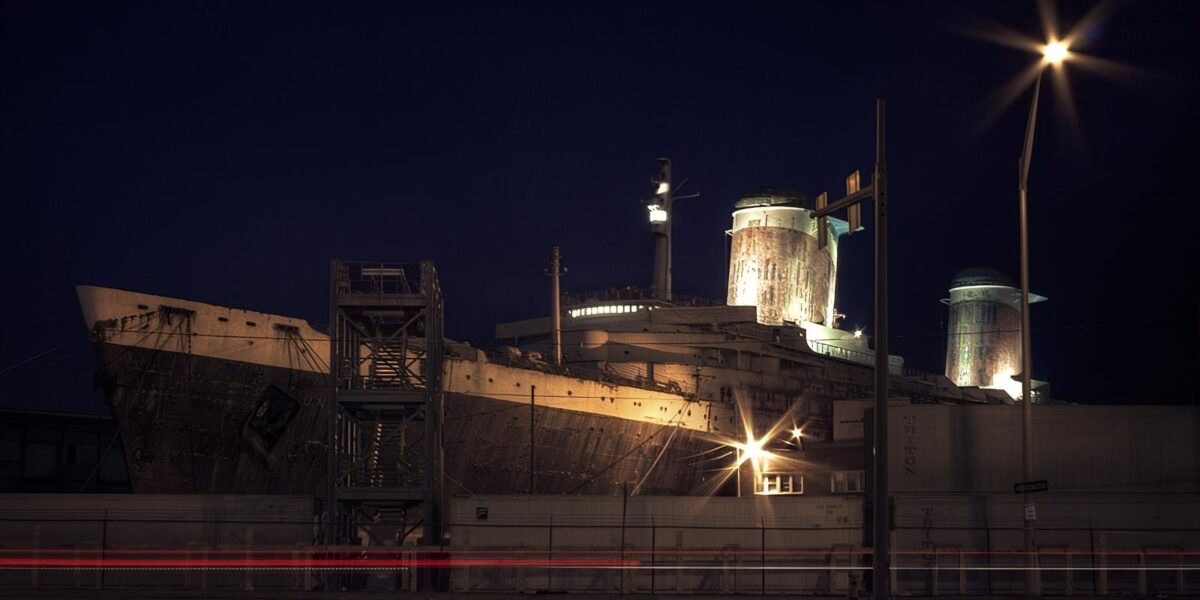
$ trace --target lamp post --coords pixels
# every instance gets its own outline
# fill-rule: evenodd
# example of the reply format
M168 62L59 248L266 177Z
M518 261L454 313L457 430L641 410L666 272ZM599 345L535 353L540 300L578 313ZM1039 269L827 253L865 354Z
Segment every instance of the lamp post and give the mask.
M1023 481L1033 481L1032 414L1032 371L1029 278L1028 223L1028 174L1033 146L1042 79L1047 66L1059 66L1070 56L1069 45L1064 41L1053 40L1042 48L1042 58L1034 88L1019 165L1020 262L1022 365L1021 369L1022 409ZM1036 570L1034 531L1036 509L1029 496L1024 494L1024 537L1026 557L1027 593L1040 596L1040 579Z

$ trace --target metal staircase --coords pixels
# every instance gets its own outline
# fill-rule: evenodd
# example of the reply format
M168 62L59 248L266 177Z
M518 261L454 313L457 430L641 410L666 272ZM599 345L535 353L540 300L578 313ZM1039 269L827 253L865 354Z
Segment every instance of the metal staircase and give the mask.
M375 263L333 261L331 269L331 344L330 357L332 397L328 436L330 481L327 490L326 543L364 545L405 543L405 538L419 534L422 545L439 545L442 541L442 450L441 446L443 331L441 290L433 263Z

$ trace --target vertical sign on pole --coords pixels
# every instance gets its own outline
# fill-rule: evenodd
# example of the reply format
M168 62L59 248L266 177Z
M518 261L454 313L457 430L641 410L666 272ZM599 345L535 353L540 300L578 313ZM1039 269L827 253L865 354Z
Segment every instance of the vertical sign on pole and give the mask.
M853 234L861 229L861 204L857 202L847 207L848 215L848 234ZM860 170L856 170L847 176L845 181L846 187L846 195L849 196L859 191L861 184Z

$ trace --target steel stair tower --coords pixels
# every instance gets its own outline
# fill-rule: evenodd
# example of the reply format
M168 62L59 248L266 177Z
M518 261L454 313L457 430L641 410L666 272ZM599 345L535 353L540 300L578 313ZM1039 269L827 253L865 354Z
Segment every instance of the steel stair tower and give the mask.
M434 263L388 263L333 260L331 265L330 368L331 398L327 434L329 471L324 529L326 544L400 545L420 531L420 544L431 547L443 543L442 428L444 409L442 386L443 350L443 299Z

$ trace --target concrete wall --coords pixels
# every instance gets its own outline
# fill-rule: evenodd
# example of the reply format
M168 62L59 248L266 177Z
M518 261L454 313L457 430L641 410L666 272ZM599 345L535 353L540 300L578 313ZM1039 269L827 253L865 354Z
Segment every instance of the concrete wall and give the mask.
M862 504L858 498L802 498L792 497L716 498L479 496L453 498L450 510L451 543L456 556L522 559L524 566L453 570L451 591L541 591L844 594L852 574L861 579L866 551L862 547ZM1036 540L1043 590L1046 594L1183 594L1200 592L1200 574L1178 568L1200 549L1200 496L1177 494L1146 495L1077 493L1039 495ZM1019 594L1023 588L1023 499L1012 494L990 495L901 495L894 497L893 586L900 596ZM606 559L618 565L611 568L547 568L543 565L572 558Z
M862 505L858 498L749 497L745 498L532 496L455 496L448 507L451 557L491 562L450 570L451 591L561 591L624 592L844 594L851 577L863 574ZM305 556L313 547L312 501L299 497L0 494L0 549L154 550L184 550L199 558L216 549L294 550ZM1200 550L1200 496L1192 494L1052 493L1038 495L1037 548L1045 594L1182 595L1200 593L1200 573L1179 568ZM899 595L1019 593L1025 576L1013 568L1021 565L1023 499L1012 494L900 494L894 498L894 582ZM312 571L98 571L81 569L61 571L0 570L0 588L211 591L228 590L310 589L316 580ZM614 565L548 568L543 565L562 559L593 559Z
M859 560L857 555L846 552L860 541L861 509L858 499L652 497L475 496L454 498L450 508L451 546L481 551L480 556L559 560L585 558L609 562L629 568L566 568L522 567L454 570L451 574L452 591L503 591L684 592L726 593L827 588L832 583L836 589L844 589L847 572L826 569L831 551L844 564ZM800 559L815 569L799 572L776 572L769 568ZM790 557L777 554L784 549L794 552Z
M1050 595L1089 594L1179 594L1200 592L1200 573L1175 569L1194 562L1192 553L1200 549L1200 496L1183 494L1073 493L1041 493L1028 496L1036 506L1035 542L1044 592ZM984 591L996 594L1020 594L1023 589L1023 574L1007 568L1022 567L1024 497L1012 493L989 495L902 495L895 498L894 548L901 551L892 564L901 569L893 579L896 587L914 595ZM1137 571L1144 566L1155 570Z
M1200 409L1192 407L1102 406L1047 405L1033 408L1034 479L1049 481L1050 491L1177 491L1200 492ZM891 484L893 492L939 493L944 492L1011 493L1013 484L1022 481L1021 406L956 406L912 405L889 408Z
M291 496L214 496L105 494L0 494L0 548L29 550L72 549L81 551L80 557L92 557L96 551L117 552L163 550L188 553L195 558L207 557L206 550L293 549L307 553L315 537L312 498ZM309 589L312 575L298 571L110 570L79 569L75 570L0 570L0 588L82 589L191 590L252 589Z

